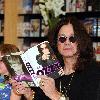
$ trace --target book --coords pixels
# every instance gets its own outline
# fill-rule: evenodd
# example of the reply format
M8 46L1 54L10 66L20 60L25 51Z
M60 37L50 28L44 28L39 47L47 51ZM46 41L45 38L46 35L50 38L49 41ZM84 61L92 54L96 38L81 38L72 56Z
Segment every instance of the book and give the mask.
M53 51L53 50L50 46L49 42L47 41L43 41L45 42L42 42L30 48L26 51L20 54L21 53L12 53L9 55L3 56L3 60L7 66L8 70L12 77L18 81L22 81L26 82L29 86L33 86L38 87L39 85L39 83L41 79L36 77L38 76L36 75L46 75L55 79L56 78L60 77L62 74L62 68L60 63Z
M23 13L27 14L28 13L32 13L32 8L33 10L32 6L33 8L33 1L31 0L23 0L22 3L22 5Z

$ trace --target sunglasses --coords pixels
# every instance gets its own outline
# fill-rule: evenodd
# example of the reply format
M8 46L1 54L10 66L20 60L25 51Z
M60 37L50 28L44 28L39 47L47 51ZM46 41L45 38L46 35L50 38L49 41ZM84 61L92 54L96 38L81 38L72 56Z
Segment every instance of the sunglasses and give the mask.
M75 36L65 37L67 36L60 36L58 39L59 42L64 43L68 38L71 43L75 43L77 39L77 37Z

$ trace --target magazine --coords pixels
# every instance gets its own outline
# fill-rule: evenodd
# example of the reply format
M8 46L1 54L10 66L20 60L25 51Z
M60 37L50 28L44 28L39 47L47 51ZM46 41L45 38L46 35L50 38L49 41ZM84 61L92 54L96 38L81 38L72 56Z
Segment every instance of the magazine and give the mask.
M60 77L62 75L62 71L61 71L62 69L59 61L53 51L51 47L50 46L48 41L44 41L44 42L37 44L37 45L30 48L28 50L21 54L15 53L13 53L9 55L7 55L3 57L3 61L4 61L6 65L7 63L7 67L12 77L18 81L22 81L27 83L30 86L34 86L38 87L39 85L39 83L41 79L36 77L38 76L36 75L46 75L55 79L56 78Z

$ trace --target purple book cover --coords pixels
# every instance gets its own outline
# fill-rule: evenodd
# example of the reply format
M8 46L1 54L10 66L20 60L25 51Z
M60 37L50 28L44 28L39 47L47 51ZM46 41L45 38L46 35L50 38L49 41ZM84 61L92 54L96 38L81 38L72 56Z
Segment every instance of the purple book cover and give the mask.
M52 49L50 46L48 41L44 41L44 42L37 44L37 45L30 48L26 51L23 53L19 55L12 55L3 57L5 62L9 61L7 62L9 63L5 63L10 65L10 67L8 67L9 73L10 71L11 76L13 76L13 78L19 81L29 82L28 83L29 86L34 86L38 87L39 85L39 83L41 79L36 77L38 76L36 75L46 75L55 79L56 78L60 77L62 74L62 69L60 63L57 58ZM13 61L12 59L13 56Z

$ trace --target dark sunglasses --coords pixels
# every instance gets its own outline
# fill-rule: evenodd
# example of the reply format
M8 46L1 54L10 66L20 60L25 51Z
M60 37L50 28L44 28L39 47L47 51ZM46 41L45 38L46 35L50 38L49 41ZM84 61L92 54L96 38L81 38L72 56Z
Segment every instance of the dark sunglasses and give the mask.
M64 43L66 40L68 38L70 42L75 43L77 39L77 37L75 36L68 37L64 36L60 36L58 39L58 41L61 41L59 42Z

